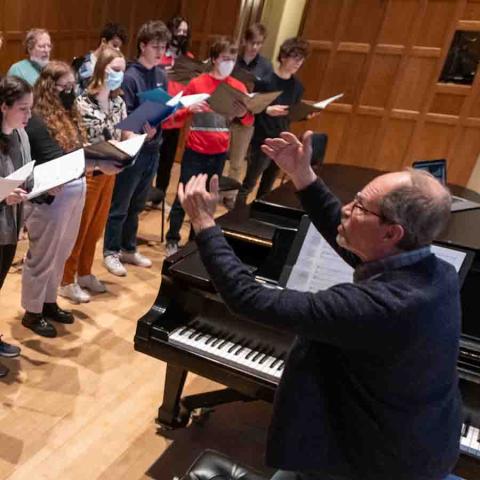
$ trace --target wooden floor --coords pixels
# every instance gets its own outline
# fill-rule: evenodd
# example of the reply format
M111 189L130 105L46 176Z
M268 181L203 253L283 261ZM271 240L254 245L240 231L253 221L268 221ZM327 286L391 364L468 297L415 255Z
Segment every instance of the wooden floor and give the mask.
M259 402L221 407L215 412L204 426L195 426L163 436L157 434L154 420L162 395L165 364L133 350L133 338L137 320L152 306L160 284L160 272L164 254L164 245L160 244L160 211L149 211L141 216L140 237L150 242L141 244L139 250L153 260L153 267L149 269L128 266L128 277L118 278L108 273L101 264L101 249L99 244L93 271L108 287L108 293L95 296L91 303L75 306L62 299L58 300L61 306L71 308L76 317L75 324L59 327L59 336L53 340L40 337L21 326L20 288L21 272L11 272L0 295L0 330L7 340L23 347L20 359L0 359L12 372L0 382L0 479L19 480L56 479L169 479L183 472L199 452L205 448L217 448L261 469L265 431L269 421L270 407ZM192 375L188 378L187 393L194 393L214 388L213 383ZM19 243L19 256L25 251L26 241Z

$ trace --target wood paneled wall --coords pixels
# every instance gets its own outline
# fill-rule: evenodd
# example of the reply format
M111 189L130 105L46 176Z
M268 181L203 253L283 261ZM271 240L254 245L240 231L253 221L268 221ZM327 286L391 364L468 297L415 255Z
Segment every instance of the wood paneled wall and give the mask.
M192 27L192 51L197 55L204 57L213 38L219 35L234 35L241 6L241 0L151 0L142 2L133 0L0 0L0 28L4 33L6 43L0 54L0 72L6 72L10 65L25 56L23 44L23 40L26 30L35 27L42 27L50 31L54 45L52 57L70 62L74 56L83 55L97 45L100 30L107 21L121 22L128 30L130 40L125 50L126 55L132 57L136 54L135 37L138 27L147 20L158 19L165 21L177 14L181 14L190 20Z
M311 43L312 51L299 75L306 88L305 99L323 99L344 91L344 98L319 117L306 124L294 126L297 131L308 127L327 132L330 138L326 161L379 168L383 170L395 170L411 164L415 159L448 158L449 181L463 185L467 183L480 151L480 78L478 73L472 86L437 83L455 30L480 30L480 0L309 0L306 6L300 34Z

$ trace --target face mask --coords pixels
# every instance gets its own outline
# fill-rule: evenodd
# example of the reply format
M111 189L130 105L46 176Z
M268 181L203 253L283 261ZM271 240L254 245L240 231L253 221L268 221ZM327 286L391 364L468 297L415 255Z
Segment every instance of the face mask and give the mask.
M219 75L223 78L225 78L229 76L232 72L235 65L235 63L232 59L227 61L223 61L219 63L218 68Z
M60 99L62 103L62 104L66 110L71 110L72 107L74 103L76 96L75 97L75 92L73 90L69 92L63 91L62 90L59 94Z
M49 63L49 59L31 57L30 60L35 63L39 65L42 69L43 68Z
M177 48L181 49L186 46L187 40L187 36L185 35L177 35L172 38L172 45Z
M124 76L124 72L122 71L117 71L111 70L113 71L108 71L107 74L105 84L107 88L111 91L118 89L121 85L123 81Z

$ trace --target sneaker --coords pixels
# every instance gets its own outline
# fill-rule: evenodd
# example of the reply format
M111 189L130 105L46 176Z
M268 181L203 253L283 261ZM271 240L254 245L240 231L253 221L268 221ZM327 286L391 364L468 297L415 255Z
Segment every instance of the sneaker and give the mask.
M26 312L22 320L22 325L30 329L39 335L44 337L48 337L52 338L57 336L56 328L43 317L43 314L39 313Z
M121 262L118 254L112 254L104 257L103 263L109 272L117 276L127 276L127 271Z
M123 262L132 264L138 266L148 268L152 267L152 261L148 258L138 252L121 252L120 257Z
M177 252L179 248L178 242L172 241L167 241L166 248L166 256L168 257L176 253L178 253Z
M87 289L93 292L98 293L103 293L107 292L106 286L93 275L89 274L91 275L78 276L77 281L79 286Z
M18 347L7 343L2 340L3 335L0 335L0 356L6 357L9 358L14 358L19 356L21 351L22 350Z
M79 303L88 303L91 299L90 295L86 291L82 290L82 289L78 283L74 283L59 287L59 295L70 300L74 303L78 304Z

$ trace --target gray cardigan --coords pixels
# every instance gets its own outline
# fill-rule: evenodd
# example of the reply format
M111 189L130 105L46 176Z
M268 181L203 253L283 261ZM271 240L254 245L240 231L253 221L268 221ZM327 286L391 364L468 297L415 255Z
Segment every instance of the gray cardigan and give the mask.
M21 204L10 206L4 202L0 202L0 245L7 245L16 244L19 232L23 223L23 205ZM31 161L31 155L28 137L24 129L18 129L14 131L18 134L20 141L22 164L15 166L9 154L0 153L0 176L5 177L12 173L19 168Z

